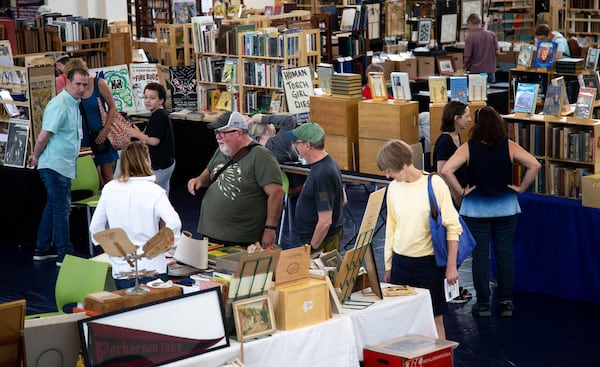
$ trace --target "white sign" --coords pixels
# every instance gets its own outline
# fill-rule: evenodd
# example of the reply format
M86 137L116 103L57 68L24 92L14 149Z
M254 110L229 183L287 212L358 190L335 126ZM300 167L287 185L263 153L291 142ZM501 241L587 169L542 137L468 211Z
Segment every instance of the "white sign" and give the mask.
M314 95L314 91L312 79L312 74L309 66L304 66L295 68L287 69L282 70L282 78L283 78L285 94L288 107L288 111L297 117L298 121L303 122L307 122L310 110L310 96Z

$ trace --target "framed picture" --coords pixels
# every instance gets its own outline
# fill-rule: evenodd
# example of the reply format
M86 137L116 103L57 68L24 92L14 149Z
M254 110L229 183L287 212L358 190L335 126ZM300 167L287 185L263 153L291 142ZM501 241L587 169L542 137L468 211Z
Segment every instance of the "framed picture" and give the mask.
M276 329L274 313L270 298L265 295L232 302L232 307L236 330L237 339L240 341L246 340L274 333Z
M457 14L444 14L441 18L441 24L440 43L444 44L445 43L451 43L457 41L457 23L458 21Z
M482 15L482 1L480 0L466 0L462 2L461 9L461 22L462 26L467 24L467 19L469 15L474 13L477 14Z
M177 297L80 320L79 331L86 366L137 366L141 367L161 365L230 346L225 327L225 321L219 287L197 291ZM136 348L123 348L132 345ZM189 317L182 317L182 315L192 315Z
M442 75L449 75L454 74L455 70L452 57L448 56L444 57L438 57L437 59L439 74Z
M29 121L21 119L11 118L9 121L9 128L7 140L5 148L4 159L4 164L5 166L22 168L25 167L27 151L27 147L29 138Z
M419 19L418 26L418 35L417 44L420 45L427 45L430 41L431 39L432 21L431 19Z
M368 84L370 88L373 101L387 101L388 97L387 96L387 92L384 73L378 72L373 72L368 74Z
M264 11L264 15L268 16L273 15L273 6L265 6Z

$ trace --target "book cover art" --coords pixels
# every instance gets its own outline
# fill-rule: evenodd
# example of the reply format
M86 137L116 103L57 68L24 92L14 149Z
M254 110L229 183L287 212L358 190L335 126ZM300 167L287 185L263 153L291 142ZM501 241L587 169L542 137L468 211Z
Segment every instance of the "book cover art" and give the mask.
M232 59L227 59L224 64L223 67L221 74L221 79L220 81L224 83L230 83L235 84L236 82L236 61Z
M557 43L550 41L539 41L537 47L534 59L534 67L545 68L552 69L554 61L557 47Z
M172 7L172 11L173 23L180 24L191 23L192 18L196 16L196 4L195 0L173 0Z
M375 73L369 73L368 78L369 87L370 87L373 100L387 100L387 91L386 89L384 73L377 72Z
M9 127L8 136L5 148L4 165L6 166L23 168L25 166L28 140L29 136L29 121L21 119L9 119Z
M463 103L468 104L468 82L467 77L450 77L450 97L452 101L458 101Z
M275 92L271 94L271 100L269 109L269 113L273 113L272 114L281 112L280 111L282 106L283 95L284 94Z
M134 107L134 101L132 92L128 65L122 64L123 65L108 66L100 68L90 69L90 74L105 80L110 89L118 111L127 112L133 111Z
M130 75L131 87L133 98L133 111L139 112L147 110L146 109L143 102L143 97L144 89L147 84L152 82L159 83L159 76L157 66L156 64L144 63L134 63L129 65L130 69Z
M582 87L579 91L573 116L577 118L585 119L589 119L592 117L593 103L595 99L597 91L595 88Z
M54 71L54 66L41 66L28 69L29 77L29 93L31 101L31 110L29 114L34 142L36 141L38 136L42 129L42 118L46 107L50 100L56 95ZM23 108L22 113L27 110L26 108Z
M596 71L598 65L598 61L600 54L600 49L598 48L589 48L587 53L585 65L585 69L592 71Z
M399 100L411 100L411 96L409 76L407 72L392 72L390 75L392 87L392 92L394 99Z
M189 109L193 111L197 110L197 88L196 70L195 66L170 66L169 69L170 74L169 85L171 92L173 111L179 111L185 109Z
M217 102L216 108L217 110L232 111L232 95L230 92L226 91L222 91Z
M531 65L534 52L534 46L532 45L522 45L520 49L520 50L517 61L517 65L529 68Z
M515 102L513 112L518 113L522 113L533 114L535 111L538 85L533 83L519 83L517 87L515 98Z
M595 72L591 74L582 74L578 75L579 86L581 87L594 88L599 91L600 83L598 77L597 72ZM596 101L600 97L597 92L596 97Z
M562 86L550 85L547 89L543 112L544 115L555 116L559 117L562 109L562 105L563 91Z
M447 102L448 98L448 94L447 87L446 77L440 76L430 76L428 83L429 84L430 100L432 102Z
M468 95L469 101L483 101L487 100L487 73L481 73L479 74L468 74L468 80L469 84Z

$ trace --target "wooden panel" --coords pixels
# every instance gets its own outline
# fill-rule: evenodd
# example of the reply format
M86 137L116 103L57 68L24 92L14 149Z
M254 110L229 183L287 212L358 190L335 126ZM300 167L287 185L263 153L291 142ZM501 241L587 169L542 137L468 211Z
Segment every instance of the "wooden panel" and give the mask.
M376 158L379 151L388 140L382 139L371 139L359 138L359 143L360 161L359 172L364 173L378 175L382 175L382 172L378 168L376 162Z
M84 309L100 313L115 311L156 301L181 295L183 291L181 287L174 286L169 288L152 288L149 292L142 295L136 295L132 296L126 295L124 289L113 292L110 292L117 297L96 297L93 295L85 298L84 303Z
M276 323L278 330L291 330L323 322L330 318L329 290L325 279L307 278L275 286L272 295L273 304L275 308Z
M357 137L353 140L345 136L330 134L326 134L325 146L326 150L335 160L339 164L340 169L345 170L352 171L356 169L358 165L355 162L355 147L357 144Z
M356 140L358 127L358 103L362 99L344 99L327 96L310 96L310 120L321 125L327 134L334 134L347 136L353 140Z
M389 140L392 139L400 139L409 144L413 144L419 142L418 133L418 102L413 101L400 103L395 103L392 101L383 102L363 101L359 103L359 113L358 134L359 138L368 138Z
M132 41L130 32L116 32L112 33L109 33L110 43L111 65L131 64L132 60Z

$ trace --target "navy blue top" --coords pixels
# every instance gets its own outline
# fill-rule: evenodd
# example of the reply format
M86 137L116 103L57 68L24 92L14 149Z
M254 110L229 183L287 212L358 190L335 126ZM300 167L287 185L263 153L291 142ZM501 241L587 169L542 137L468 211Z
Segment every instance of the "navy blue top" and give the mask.
M434 167L435 171L439 173L439 169L437 166L437 162L441 160L445 161L449 160L451 156L455 153L458 147L455 145L451 135L442 133L436 141L433 154L434 160ZM455 171L455 175L462 188L466 187L468 181L467 178L467 172L465 164ZM459 145L460 143L460 134L459 137Z

